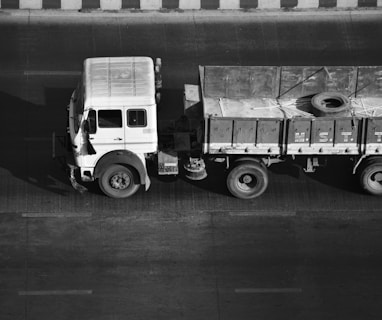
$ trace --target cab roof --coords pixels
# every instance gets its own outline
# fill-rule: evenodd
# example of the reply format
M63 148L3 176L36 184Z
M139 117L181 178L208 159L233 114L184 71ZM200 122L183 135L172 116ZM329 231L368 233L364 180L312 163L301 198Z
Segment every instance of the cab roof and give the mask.
M148 57L102 57L100 58L89 58L85 60L84 65L85 106L89 107L136 106L155 105L155 81L153 60Z

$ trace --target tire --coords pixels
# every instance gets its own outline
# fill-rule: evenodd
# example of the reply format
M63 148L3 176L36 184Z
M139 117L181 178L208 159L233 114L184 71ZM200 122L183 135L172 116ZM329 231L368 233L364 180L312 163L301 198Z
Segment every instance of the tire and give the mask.
M360 183L361 187L368 193L375 195L382 195L382 159L369 159L371 160L366 160L365 164L360 169L359 175Z
M317 116L343 116L347 115L350 110L350 105L351 107L350 101L347 96L337 92L325 92L314 95L311 101L313 108L313 113Z
M229 173L227 177L227 187L231 194L236 197L242 199L252 199L257 197L264 193L267 188L268 184L268 173L266 168L263 164L252 161L240 161Z
M136 174L134 170L128 167L121 165L115 164L107 168L101 175L98 181L100 188L104 194L112 198L126 198L131 196L137 192L140 186L139 184L136 184L137 179Z

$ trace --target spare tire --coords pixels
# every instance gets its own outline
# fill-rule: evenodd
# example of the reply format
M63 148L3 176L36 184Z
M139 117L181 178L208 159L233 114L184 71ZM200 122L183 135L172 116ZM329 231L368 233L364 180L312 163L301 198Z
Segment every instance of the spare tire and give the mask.
M343 94L336 92L324 92L314 95L311 100L311 103L313 107L313 114L319 117L332 116L350 116L350 108L351 106L349 98Z

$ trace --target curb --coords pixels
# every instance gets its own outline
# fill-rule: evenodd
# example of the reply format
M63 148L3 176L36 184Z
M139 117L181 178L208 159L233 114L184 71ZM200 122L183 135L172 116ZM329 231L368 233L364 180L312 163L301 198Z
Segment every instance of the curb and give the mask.
M106 11L116 11L125 9L152 10L228 10L251 9L271 9L275 10L286 9L318 9L322 8L329 9L351 9L382 8L382 0L0 0L0 9L31 9L40 10L44 9L75 10L89 10L98 9Z
M147 18L160 19L157 21L171 21L171 19L183 19L187 17L202 19L224 19L238 17L238 18L275 17L291 17L326 16L341 16L345 14L355 16L382 16L382 8L369 8L333 9L320 8L316 9L301 9L287 10L283 9L279 10L269 9L259 10L255 9L251 10L246 10L242 9L236 10L178 10L180 9L170 10L165 9L157 10L108 10L92 9L68 10L22 9L0 9L0 18L6 19L8 17L25 17L29 18L36 17L49 17L61 19L62 18L76 18L91 19L99 17L106 17L134 18L143 19Z

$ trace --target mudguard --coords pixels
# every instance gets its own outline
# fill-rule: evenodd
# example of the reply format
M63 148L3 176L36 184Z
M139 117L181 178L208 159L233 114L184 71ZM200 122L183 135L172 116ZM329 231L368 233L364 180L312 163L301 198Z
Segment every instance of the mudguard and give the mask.
M146 189L149 187L150 183L147 172L145 164L137 154L127 150L118 150L116 151L112 151L102 156L98 161L95 168L94 173L94 178L99 178L102 172L109 166L113 164L117 164L126 165L126 164L134 168L139 173L140 184L146 184Z

